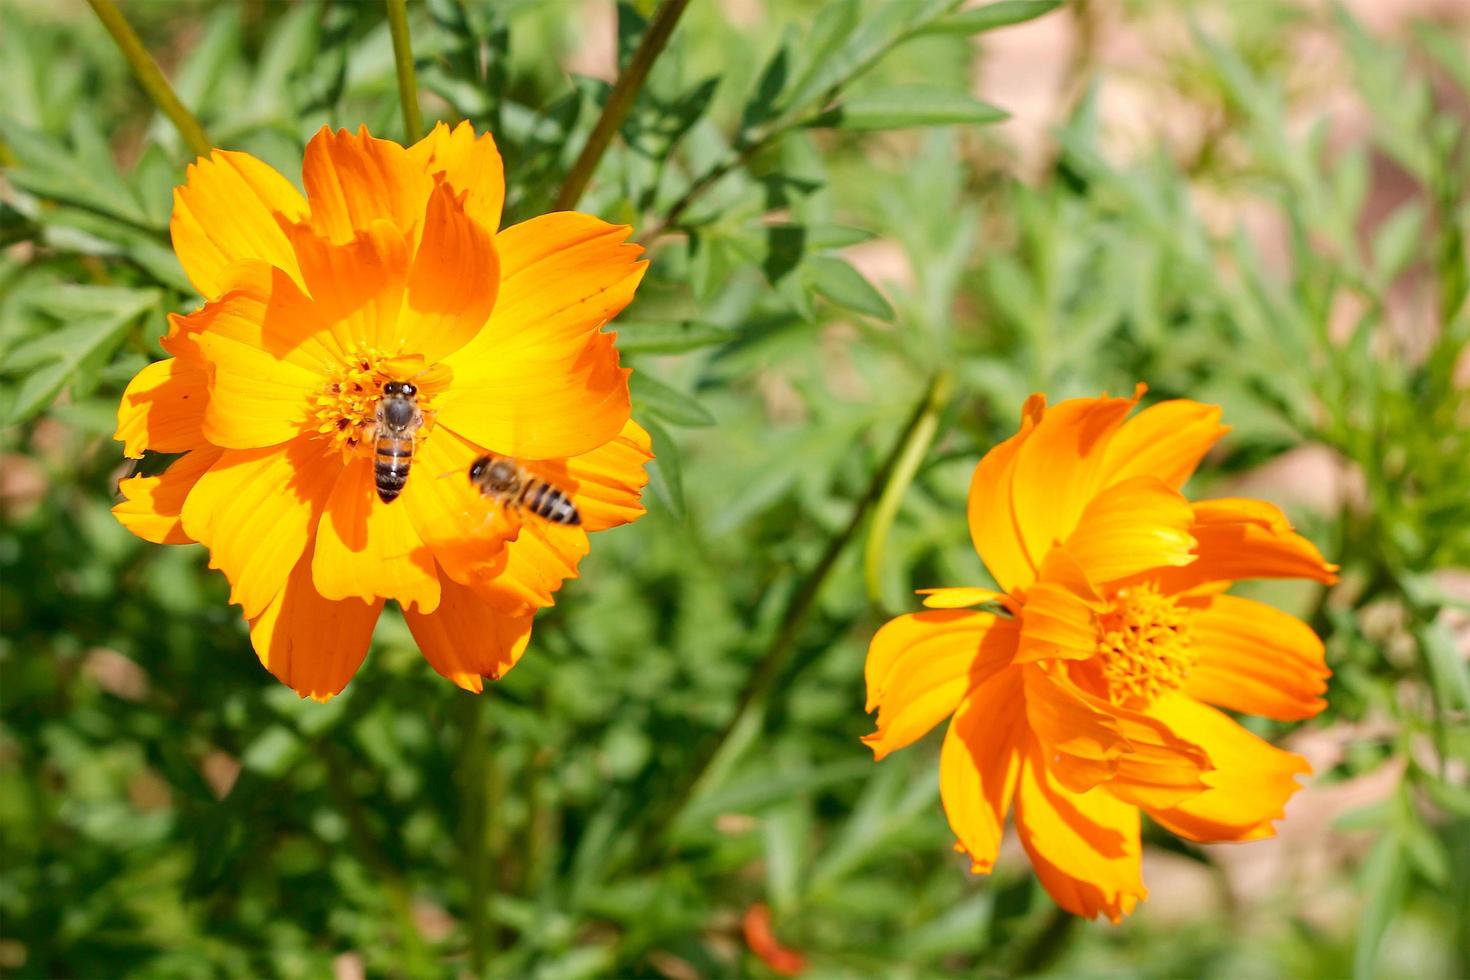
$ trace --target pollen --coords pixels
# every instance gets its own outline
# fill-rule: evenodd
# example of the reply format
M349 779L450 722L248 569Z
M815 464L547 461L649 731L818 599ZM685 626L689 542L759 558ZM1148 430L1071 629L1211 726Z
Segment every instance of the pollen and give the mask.
M367 348L353 353L331 371L321 389L311 399L309 407L309 424L312 431L348 459L354 456L365 456L371 454L378 407L384 384L392 380L406 380L417 371L423 371L422 359L391 356L375 348ZM429 393L421 387L419 396L427 421L432 417L424 404ZM427 435L428 425L418 434L421 439Z
M1192 610L1179 605L1173 597L1160 594L1154 585L1146 584L1121 590L1115 596L1111 608L1100 617L1099 664L1109 699L1119 706L1144 707L1160 696L1178 688L1185 682L1198 655L1192 643Z

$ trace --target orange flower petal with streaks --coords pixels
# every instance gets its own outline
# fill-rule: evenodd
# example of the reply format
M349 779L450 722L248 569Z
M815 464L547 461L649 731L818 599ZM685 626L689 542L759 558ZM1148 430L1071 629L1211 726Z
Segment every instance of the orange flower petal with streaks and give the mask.
M345 687L363 661L384 602L380 599L367 604L356 599L337 601L324 599L313 586L310 555L304 555L294 566L283 588L250 623L251 642L263 666L302 696L325 702Z
M373 138L364 124L356 134L323 126L307 145L303 162L303 181L310 206L311 227L334 244L344 244L372 230L378 222L386 222L397 228L410 243L415 240L424 216L425 205L435 180L410 157L406 149L393 141Z
M653 458L650 436L641 426L629 418L618 436L598 448L565 460L528 461L523 464L532 473L571 494L585 531L595 532L630 523L646 512L641 502L642 491L649 480L645 465Z
M1254 600L1224 595L1215 597L1208 606L1196 613L1192 622L1193 644L1199 656L1182 690L1200 701L1246 713L1285 721L1300 721L1316 716L1326 705L1328 669L1322 640L1301 620Z
M978 464L969 487L967 511L969 529L974 546L991 575L1004 591L1011 592L1026 588L1034 581L1039 563L1028 554L1016 522L1013 497L1013 479L1017 454L1046 413L1045 397L1034 393L1023 406L1021 427L1017 434L989 451Z
M499 264L492 234L471 219L449 185L441 185L429 197L423 234L408 275L407 287L397 321L395 338L432 363L461 348L481 330L495 305L500 275Z
M204 414L209 395L207 369L194 359L167 358L147 365L130 381L119 404L117 429L114 438L124 443L124 455L140 459L146 450L170 453L187 451L206 443L202 428Z
M1106 486L1139 476L1151 476L1177 491L1188 480L1203 457L1230 428L1220 424L1221 407L1183 399L1156 403L1125 422L1108 446L1104 464L1105 475L1101 485Z
M1303 758L1276 748L1247 731L1229 717L1180 693L1162 697L1149 707L1148 714L1176 731L1184 731L1208 753L1216 769L1205 777L1211 788L1173 808L1149 808L1149 815L1174 834L1199 842L1248 841L1275 835L1274 821L1283 817L1287 800L1300 788L1295 776L1311 774L1311 768Z
M1012 660L1017 635L1016 622L989 613L964 611L936 611L900 616L881 627L871 642L865 668L868 712L878 711L877 730L862 740L873 750L877 760L918 740L954 711L966 694Z
M434 670L463 689L478 693L483 690L483 677L498 681L519 661L529 643L533 616L530 610L508 611L486 602L469 589L445 580L439 606L430 614L406 610L405 617L417 643Z
M175 251L190 281L206 299L220 295L227 287L225 271L232 263L244 259L258 259L280 269L300 282L300 275L294 254L280 225L306 218L307 202L288 180L260 160L241 152L215 150L206 158L201 157L186 169L186 184L175 189L170 229Z
M1048 659L1086 660L1096 655L1099 637L1096 615L1105 605L1080 565L1064 547L1055 547L1048 555L1042 566L1039 580L1027 590L1021 610L1021 630L1016 657L1018 664Z
M966 608L1003 599L1005 594L994 590L978 587L950 587L923 589L917 590L917 594L925 596L922 603L927 607L933 609L949 609Z
M316 441L302 437L280 448L227 450L197 482L180 509L184 532L210 549L210 567L223 570L232 587L230 602L241 604L246 618L256 618L279 592L308 544L312 526L330 487L342 468L339 456L325 456Z
M532 219L501 232L495 241L503 272L499 296L488 324L476 338L445 360L454 369L455 385L439 402L440 420L471 441L522 460L565 458L592 451L620 434L630 414L626 371L619 367L613 336L598 331L630 301L646 267L639 246L624 243L630 229L568 211Z
M1141 384L1132 398L1073 399L1049 408L1015 454L1012 510L1025 549L1034 561L1073 533L1085 507L1101 486L1107 449L1115 433L1145 390Z
M1039 742L1032 742L1023 765L1016 790L1016 824L1018 835L1042 883L1057 904L1066 911L1090 919L1102 913L1116 923L1149 894L1142 881L1138 809L1115 798L1102 786L1080 794L1061 784L1047 769L1045 751Z
M587 534L582 527L552 524L528 515L523 521L519 535L505 546L505 561L466 583L481 597L496 603L513 601L535 606L548 606L554 603L553 596L567 579L578 577L577 565L590 549Z
M488 132L476 137L472 124L465 120L452 129L444 122L437 123L429 134L408 149L408 157L424 172L441 177L454 191L465 195L464 206L469 216L493 235L498 230L505 193L503 162L493 139Z
M973 873L990 873L999 850L1027 736L1021 669L1003 668L969 691L956 709L940 753L940 793L949 825L972 862Z
M1115 714L1099 708L1064 678L1043 667L1034 664L1024 666L1024 684L1027 720L1036 740L1044 749L1044 756L1054 778L1075 792L1084 792L1111 779L1118 771L1119 759L1132 748L1124 737Z
M354 597L368 602L380 597L397 600L405 609L415 605L420 613L432 613L440 601L440 582L431 553L416 530L405 505L384 503L376 494L373 460L357 457L341 469L318 525L311 575L318 591L327 599L339 600ZM410 480L420 474L410 473Z
M1100 585L1126 578L1153 568L1185 566L1195 561L1195 539L1188 533L1194 518L1188 502L1178 493L1150 475L1126 478L1099 493L1086 505L1078 526L1067 540L1066 549L1077 562L1089 581Z
M313 232L304 222L288 230L299 260L306 285L317 310L319 329L331 338L330 343L349 355L373 348L390 355L414 350L412 339L404 331L399 315L404 302L412 253L410 240L393 223L378 218L360 232L357 238L345 243L335 243Z
M1159 577L1159 588L1166 593L1178 593L1210 583L1260 578L1307 578L1326 584L1336 583L1337 566L1326 561L1314 544L1296 532L1280 509L1265 501L1243 498L1229 498L1194 502L1194 521L1189 531L1197 541L1198 561L1183 568L1164 570Z
M188 495L201 476L219 459L222 449L206 446L190 452L175 461L158 476L136 476L121 480L118 488L125 500L112 508L112 512L123 525L140 538L159 544L186 544L194 541L184 530L180 520L180 512Z

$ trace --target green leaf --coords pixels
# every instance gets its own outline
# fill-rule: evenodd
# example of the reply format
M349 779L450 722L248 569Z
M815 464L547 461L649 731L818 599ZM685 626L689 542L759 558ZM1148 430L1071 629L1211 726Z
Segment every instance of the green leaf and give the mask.
M651 378L646 372L636 372L629 382L635 411L640 409L671 424L687 427L701 427L714 425L716 421L713 415L692 397Z
M1458 650L1455 638L1441 621L1415 627L1414 633L1432 670L1430 680L1437 700L1448 709L1470 710L1470 665Z
M803 264L803 272L812 288L829 300L843 307L883 320L891 321L894 314L892 308L880 293L846 260L830 256L815 256Z
M1354 957L1353 975L1356 980L1369 980L1376 975L1374 967L1382 938L1402 904L1408 880L1408 863L1404 860L1403 849L1397 833L1390 828L1377 842L1364 865L1361 888L1366 900L1359 922Z
M621 319L611 325L617 336L617 347L623 353L667 354L683 352L726 343L736 337L736 332L728 328L695 320L655 320Z
M817 117L810 125L857 131L889 130L917 126L960 124L985 124L999 122L1009 117L1008 113L999 108L977 100L961 92L924 86L910 86L846 98Z
M656 496L660 498L676 517L682 519L685 513L684 496L679 450L671 435L653 419L645 417L640 422L649 433L655 458L649 467L650 485Z
M1062 0L1004 0L962 11L937 21L922 29L919 33L971 35L1025 22L1041 16L1061 6Z

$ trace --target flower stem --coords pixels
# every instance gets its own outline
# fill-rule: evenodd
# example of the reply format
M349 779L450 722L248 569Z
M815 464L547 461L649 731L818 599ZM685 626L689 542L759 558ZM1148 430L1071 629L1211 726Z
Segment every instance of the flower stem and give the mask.
M492 805L495 776L493 755L489 750L488 694L483 694L464 697L458 716L461 757L460 775L461 821L461 845L465 854L469 896L467 922L470 939L471 968L475 976L485 975L496 941L492 904L493 900L492 815L498 808Z
M898 458L889 473L888 480L876 505L864 549L864 567L867 590L870 600L881 604L881 573L887 538L903 498L919 469L938 431L940 415L948 404L953 388L953 376L946 370L937 374L929 389L929 399L923 408L917 424L913 426Z
M392 39L399 94L406 136L409 142L416 142L423 136L423 128L418 98L417 85L406 10L406 0L386 0L387 18Z
M664 48L675 26L690 0L663 0L644 33L639 45L625 69L614 84L600 116L560 190L555 203L555 210L569 210L575 207L598 164L634 103L653 64Z
M88 0L89 4L113 39L141 85L153 103L173 124L192 153L204 157L210 153L212 145L199 122L177 96L156 62L149 54L139 38L113 0Z
M688 767L675 792L670 795L671 805L654 815L645 833L645 841L655 845L695 796L701 782L730 745L744 744L745 738L736 736L746 734L764 709L767 696L794 649L802 629L826 581L846 547L854 539L869 509L892 480L892 473L915 441L916 431L945 404L950 386L949 372L941 372L932 377L902 431L862 495L854 503L847 525L831 540L794 595L783 616L780 627L741 692L734 713L722 730L701 746L692 764ZM661 851L653 846L639 849L648 857L657 857Z

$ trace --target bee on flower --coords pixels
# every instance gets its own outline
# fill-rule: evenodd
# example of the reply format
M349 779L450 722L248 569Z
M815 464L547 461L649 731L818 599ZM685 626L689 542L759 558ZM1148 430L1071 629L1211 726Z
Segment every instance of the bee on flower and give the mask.
M360 665L384 602L396 601L433 669L470 691L511 668L527 646L534 610L548 605L588 549L588 535L641 516L650 439L630 417L627 376L605 324L631 301L646 266L627 229L575 212L549 213L500 230L505 178L492 137L441 124L413 146L324 127L304 152L304 197L286 178L248 154L219 150L193 164L175 195L170 234L183 268L206 302L194 313L172 316L163 345L171 357L145 367L129 384L120 403L117 437L134 459L149 451L182 455L159 475L127 478L114 513L134 534L156 543L202 543L228 579L263 666L304 696L324 699L340 692ZM487 456L506 460L565 496L579 522L525 519L524 508L492 507L470 479L471 466Z
M1299 577L1332 584L1336 569L1267 502L1235 498L1189 502L1179 491L1202 457L1225 432L1218 408L1187 400L1163 401L1127 419L1145 390L1141 384L1132 398L1076 399L1048 407L1040 394L1026 401L1019 433L989 451L976 467L967 501L970 536L1000 590L971 587L926 589L929 611L897 617L876 632L865 664L869 711L878 710L877 730L865 739L878 759L919 739L941 721L950 720L940 753L941 801L958 844L977 873L990 872L1013 804L1017 834L1044 888L1069 913L1118 921L1147 896L1140 872L1140 812L1182 838L1198 842L1248 841L1270 836L1308 763L1246 731L1219 708L1288 721L1307 719L1321 711L1328 673L1321 641L1304 623L1260 602L1226 594L1235 580Z

